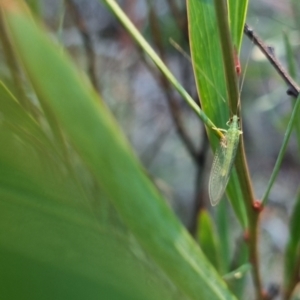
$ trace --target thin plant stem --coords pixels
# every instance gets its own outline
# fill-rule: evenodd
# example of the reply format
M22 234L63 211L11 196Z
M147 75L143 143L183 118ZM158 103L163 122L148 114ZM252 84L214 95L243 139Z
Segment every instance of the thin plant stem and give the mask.
M300 87L297 84L292 78L285 70L281 64L277 59L275 56L274 51L263 42L254 32L252 28L250 28L246 23L244 27L244 32L247 37L256 45L257 45L262 52L270 62L289 87L287 93L292 96L296 98L298 97L300 91Z
M234 66L233 47L231 40L231 35L229 30L227 10L226 6L224 2L225 1L215 0L215 5L219 31L219 34L221 43L223 59L226 80L228 99L230 110L233 115L237 115L238 110L239 96L237 77Z
M263 299L262 290L262 285L259 269L258 248L257 250L258 240L258 222L259 212L253 209L254 195L246 159L243 139L241 138L238 149L235 164L245 202L249 227L248 244L250 255L250 261L253 267L252 270L253 279L256 292L256 296L258 300ZM233 114L238 114L240 109L239 105L239 96L237 78L234 66L233 48L231 38L228 21L227 9L224 1L220 0L214 0L218 25L222 50L227 88L229 103L230 108Z
M289 121L286 132L284 136L283 142L276 161L272 174L268 183L267 188L262 198L262 204L265 205L268 200L271 189L278 174L288 143L290 136L294 126L300 104L300 96L298 96L292 112L292 114Z

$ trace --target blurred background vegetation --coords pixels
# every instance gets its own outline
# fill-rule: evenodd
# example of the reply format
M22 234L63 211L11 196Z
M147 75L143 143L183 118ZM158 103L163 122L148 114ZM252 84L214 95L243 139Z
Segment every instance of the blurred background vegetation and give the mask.
M142 54L128 35L114 18L96 1L74 1L84 22L95 53L95 62L87 62L86 45L78 25L67 9L65 14L64 29L62 40L79 65L88 72L88 63L94 64L99 89L137 153L143 164L156 181L178 215L187 227L193 232L199 207L209 207L207 185L212 156L205 135L203 124L173 91L166 89L158 72L150 67ZM293 100L286 95L286 86L262 53L244 36L241 57L242 71L245 78L241 94L244 136L248 161L257 199L262 196L278 154ZM183 2L177 1L178 15L174 16L172 1L121 1L122 6L131 19L164 60L187 90L197 98L193 73L190 62L170 44L170 38L175 40L188 54L186 8ZM289 144L280 173L272 190L268 207L264 210L261 220L263 272L268 275L268 283L281 282L283 251L287 241L289 216L295 201L299 184L299 149L295 135ZM294 67L298 70L300 40L299 27L300 8L291 1L267 1L252 0L249 4L247 22L267 45L274 47L275 54L288 70L284 40L284 34L288 35L291 42L296 63ZM175 105L175 110L180 116L180 126L184 127L198 152L204 156L199 157L200 162L195 163L186 143L182 139L174 122L174 117L170 112L170 105ZM58 28L59 14L59 4L56 13L52 12L52 19L48 9L47 19L53 31ZM233 219L232 231L236 225Z
M80 70L84 71L114 115L140 160L175 212L192 234L196 235L197 217L200 209L210 209L207 189L212 157L203 124L178 95L166 82L136 45L112 14L97 0L30 0L26 1L40 20L46 24L46 30L60 45L62 52L68 52ZM241 93L244 136L248 161L257 199L262 196L277 157L294 100L286 94L286 85L260 51L244 36L241 55L242 73L245 77ZM160 0L149 1L139 0L122 0L120 5L190 94L198 101L191 62L170 43L171 38L189 54L186 9L184 1ZM265 208L261 216L261 230L260 247L262 266L262 275L266 287L276 289L276 285L283 281L282 274L284 250L287 242L290 213L294 205L299 185L299 143L296 136L292 136L278 177L270 195L269 205ZM247 22L268 46L273 47L276 55L286 68L292 71L287 59L284 38L288 37L291 44L295 64L293 66L297 75L299 61L300 33L300 8L297 1L252 0L249 4ZM235 244L242 233L234 216L228 205L228 214L231 221L230 227L233 233L231 240ZM9 84L11 77L2 54L1 79ZM23 92L30 98L34 99L30 87ZM173 285L168 283L178 298L182 299ZM139 253L141 260L149 261L143 255ZM114 225L122 221L114 220Z
M146 59L118 22L97 0L91 1L65 1L69 4L65 7L62 1L39 1L39 13L46 21L53 34L57 35L66 49L71 53L78 66L87 72L109 106L135 150L143 164L159 185L169 201L186 226L191 229L198 201L204 206L208 205L207 182L211 164L211 153L204 135L203 124L181 100L175 92L164 89L160 74L145 62ZM244 123L244 135L248 160L257 198L261 197L268 180L277 156L291 106L291 100L286 94L287 88L263 54L244 36L241 57L242 71L245 77L241 94ZM186 8L184 3L175 3L179 14L175 20L170 4L174 1L144 1L120 1L123 9L146 38L162 56L164 60L187 90L197 99L191 63L171 45L170 39L174 39L188 54ZM299 13L292 1L258 1L252 0L249 4L247 22L268 46L273 47L277 57L287 67L284 33L289 36L296 63L300 40L298 23ZM299 163L296 137L292 137L281 171L271 193L269 205L262 218L264 231L274 250L279 251L283 248L287 238L287 220L289 212L295 200L299 181ZM185 144L180 137L169 108L168 96L172 99L181 118L181 122L198 151L203 151L203 169L199 171ZM202 188L199 197L199 181Z

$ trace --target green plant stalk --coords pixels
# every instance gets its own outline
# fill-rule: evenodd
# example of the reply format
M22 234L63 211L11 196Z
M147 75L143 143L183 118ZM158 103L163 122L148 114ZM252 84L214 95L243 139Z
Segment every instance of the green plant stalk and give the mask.
M229 30L228 17L225 1L215 0L214 1L215 4L216 18L218 22L219 33L221 44L224 67L227 89L228 99L230 110L233 115L238 115L239 95L237 77L234 66L233 47L231 42L232 38Z
M149 56L158 68L164 75L174 87L192 109L209 128L214 129L213 131L216 133L219 138L224 138L223 134L200 108L192 98L181 85L178 81L148 43L136 28L131 21L122 10L117 3L113 0L103 0L117 18L138 44Z
M291 133L294 127L295 122L298 115L298 112L300 104L300 95L299 95L294 106L286 131L284 137L283 142L276 161L273 171L270 178L265 192L262 198L262 205L266 205L272 187L278 174L284 155L286 150Z
M249 253L250 261L253 267L252 270L252 275L254 284L256 291L257 299L262 299L262 284L260 274L260 269L258 253L258 231L259 211L254 210L252 203L254 202L254 195L252 187L249 183L250 178L244 148L244 142L242 138L241 138L236 158L236 167L244 199L246 200L246 207L249 225L248 232L248 236L246 240L249 248Z
M257 248L258 222L258 212L253 209L254 195L245 154L243 138L241 138L237 152L235 164L246 206L249 225L249 238L248 243L250 256L250 260L253 266L252 271L254 284L255 284L257 299L262 299L262 287L259 269L258 252ZM219 0L214 0L217 19L221 43L224 66L229 104L231 111L234 115L238 115L239 96L237 78L234 65L233 50L229 28L227 11L225 1Z

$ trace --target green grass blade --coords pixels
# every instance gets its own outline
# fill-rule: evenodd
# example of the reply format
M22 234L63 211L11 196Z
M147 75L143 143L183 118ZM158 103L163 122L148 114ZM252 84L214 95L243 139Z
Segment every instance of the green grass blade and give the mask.
M231 250L230 233L230 222L227 203L223 201L217 206L216 211L216 225L219 238L220 242L220 247L222 248L221 267L222 274L229 273L230 269L231 259L231 254L232 248Z
M204 1L189 0L187 3L189 26L191 53L196 81L202 109L207 114L209 118L213 120L217 127L224 128L225 125L229 118L229 113L227 103L225 103L227 96L220 44L218 36L218 32L214 7L210 1ZM214 149L218 143L218 139L212 139ZM213 136L211 130L208 133L211 141Z
M249 251L247 246L245 242L240 240L237 244L234 255L233 259L234 269L237 268L237 270L240 266L249 266ZM231 291L235 294L238 299L244 299L245 297L245 292L247 285L249 279L245 275L244 277L244 272L240 278L236 278L236 280L227 281L229 287ZM248 267L244 268L243 267L244 271L249 270Z
M199 215L198 219L198 223L197 238L202 250L206 256L209 260L220 273L220 261L223 253L220 251L218 238L215 230L213 226L213 222L210 216L207 211L202 210Z
M229 24L228 15L228 11L225 2L221 0L214 0L216 16L217 24L221 46L223 61L226 83L229 107L231 112L231 118L234 114L239 116L239 96L237 76L235 61L234 56L234 48L230 31Z
M289 140L291 134L295 124L297 118L300 105L300 94L296 100L287 128L284 137L281 148L278 155L275 165L270 178L265 192L262 198L262 204L264 205L266 204L268 200L269 194L277 176L284 156Z
M228 6L229 16L230 26L232 37L232 41L235 48L237 52L237 54L239 54L241 46L242 40L243 30L246 18L248 5L248 0L228 0Z
M241 225L244 230L248 227L248 221L246 213L245 205L243 201L240 199L243 199L243 192L239 183L239 178L235 167L234 166L226 191L226 193L230 200L230 202Z
M36 92L47 104L57 119L62 129L77 150L82 159L97 179L103 191L113 202L123 220L143 247L176 285L180 291L192 299L234 299L222 280L203 254L192 238L174 215L148 178L135 156L108 109L99 99L94 91L84 78L77 73L73 65L48 39L46 35L32 22L32 18L24 13L25 9L11 0L9 5L3 4L2 8L11 40Z
M295 287L298 282L298 277L300 265L300 224L299 220L300 214L300 192L298 192L297 200L293 210L290 222L290 235L288 243L285 250L284 277L284 288L286 296L287 300Z

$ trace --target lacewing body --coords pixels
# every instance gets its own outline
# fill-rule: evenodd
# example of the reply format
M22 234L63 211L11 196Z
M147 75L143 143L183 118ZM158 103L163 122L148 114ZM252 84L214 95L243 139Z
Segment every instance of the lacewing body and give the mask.
M217 205L221 199L224 193L230 177L231 172L235 159L237 148L239 143L240 135L242 132L239 127L239 119L235 114L227 124L229 127L224 137L220 142L218 149L216 150L210 175L209 182L209 196L212 207L213 206Z

